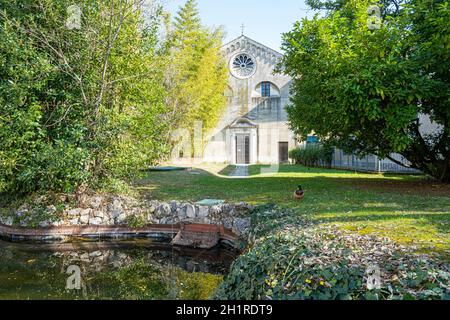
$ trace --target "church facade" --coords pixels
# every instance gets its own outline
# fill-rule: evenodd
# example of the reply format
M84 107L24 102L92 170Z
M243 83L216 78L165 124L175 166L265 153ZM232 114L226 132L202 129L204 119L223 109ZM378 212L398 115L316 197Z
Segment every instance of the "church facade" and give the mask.
M222 51L229 66L229 83L225 95L227 99L227 105L226 110L215 129L211 132L204 152L203 161L244 165L260 163L282 163L288 161L288 151L296 146L295 135L289 130L285 108L289 100L289 95L291 79L287 76L273 72L282 55L282 54L243 35L223 46Z

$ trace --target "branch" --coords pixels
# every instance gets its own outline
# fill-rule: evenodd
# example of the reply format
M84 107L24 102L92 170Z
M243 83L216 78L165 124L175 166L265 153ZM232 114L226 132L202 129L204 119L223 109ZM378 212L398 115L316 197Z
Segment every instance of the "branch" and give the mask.
M50 124L47 124L49 121L51 117L50 116L44 124L45 127L51 127L55 126L63 121L66 117L73 105L69 105L69 106L65 111L62 117L54 122Z
M444 161L444 165L442 173L440 177L440 181L443 182L445 179L447 175L448 170L450 165L450 150L449 150L446 157L445 157Z
M142 73L129 76L120 78L107 82L106 85L109 86L115 83L123 81L132 79L142 77L140 76L150 75L150 73L148 72L146 73Z
M114 1L111 2L110 14L109 25L109 32L107 45L106 52L104 57L102 71L102 75L99 94L95 102L95 115L97 118L99 111L100 105L104 95L105 90L107 86L106 78L107 72L109 65L109 60L114 44L118 37L124 23L130 14L135 13L139 8L142 3L142 0L135 1L137 2L132 2L129 6L124 8L119 12L120 18L119 23L116 29L113 34L113 19L115 15L114 8ZM134 7L136 8L130 11Z
M386 158L397 164L406 168L413 168L417 169L417 168L410 166L407 165L402 162L399 161L392 157L393 156L388 155L387 157L386 155Z
M44 33L39 30L38 29L39 33L34 31L32 28L27 29L23 27L18 23L13 23L8 17L5 12L0 10L0 15L7 21L13 24L20 30L26 34L36 39L39 43L43 44L59 57L63 61L63 65L61 67L61 71L65 73L69 76L73 78L78 84L85 104L88 104L88 100L84 90L83 85L82 77L78 75L70 65L67 58L63 52L58 50L53 46L49 42L47 37Z

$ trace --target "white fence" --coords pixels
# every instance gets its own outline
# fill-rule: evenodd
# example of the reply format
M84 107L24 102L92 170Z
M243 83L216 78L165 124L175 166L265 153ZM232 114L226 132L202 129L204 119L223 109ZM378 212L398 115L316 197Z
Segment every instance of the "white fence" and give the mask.
M379 158L373 155L366 156L361 158L353 154L345 154L341 149L335 149L333 159L331 165L332 167L339 168L364 171L379 172L407 173L420 173L419 170L406 167L393 162L391 160L387 159L380 160ZM403 162L407 164L405 159L398 155L392 155L397 160Z

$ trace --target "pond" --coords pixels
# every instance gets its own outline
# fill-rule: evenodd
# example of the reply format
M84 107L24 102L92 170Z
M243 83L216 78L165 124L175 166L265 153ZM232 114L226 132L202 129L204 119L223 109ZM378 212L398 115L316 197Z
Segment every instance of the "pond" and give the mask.
M207 299L221 283L236 255L228 250L220 248L205 250L178 248L165 243L142 240L111 242L92 242L40 244L12 243L0 241L0 299L172 299ZM74 288L74 278L79 270L81 278L79 289Z

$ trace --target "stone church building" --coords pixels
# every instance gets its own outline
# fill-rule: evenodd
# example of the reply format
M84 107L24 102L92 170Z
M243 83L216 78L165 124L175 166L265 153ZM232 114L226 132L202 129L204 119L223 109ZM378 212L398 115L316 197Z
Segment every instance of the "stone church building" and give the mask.
M229 80L228 87L225 93L227 100L226 110L215 129L211 132L203 154L203 162L226 163L235 165L266 164L276 164L289 162L288 154L289 150L310 143L318 142L314 136L307 137L309 141L298 141L295 135L289 128L287 114L285 108L289 102L291 79L286 75L275 73L275 69L282 56L282 54L243 35L222 46L222 51L228 64L229 72ZM346 154L341 150L335 149L331 167L365 171L388 172L416 172L416 170L401 166L387 159L381 159L372 155L360 158L352 154ZM399 155L391 155L401 162L408 164L406 160ZM423 122L428 131L437 129Z
M227 104L226 111L213 131L205 149L203 161L208 162L239 164L276 163L288 162L288 151L296 146L293 133L289 130L285 108L289 100L289 88L291 80L288 76L273 73L275 68L282 54L243 35L221 47L229 67L229 84L225 94L227 98Z

